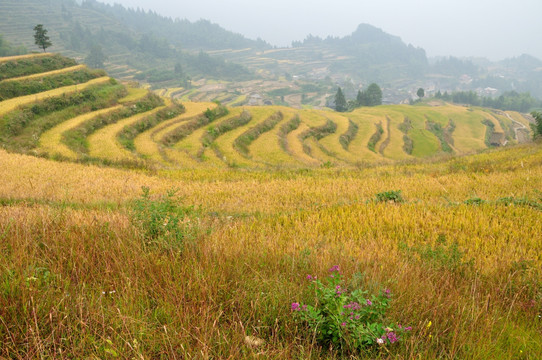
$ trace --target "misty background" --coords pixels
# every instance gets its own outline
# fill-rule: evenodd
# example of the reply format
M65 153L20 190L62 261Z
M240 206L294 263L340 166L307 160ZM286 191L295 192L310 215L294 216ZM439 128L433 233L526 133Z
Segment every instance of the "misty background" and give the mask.
M228 1L208 0L173 2L169 0L103 0L110 4L118 3L128 7L151 10L165 16L193 21L207 19L229 30L240 33L252 39L260 38L276 46L290 46L291 42L305 39L310 34L321 37L334 36L344 36L353 32L360 23L367 23L380 28L386 32L400 37L403 41L426 50L428 56L486 57L493 61L528 53L542 60L542 42L537 40L542 32L542 2L538 0L479 0L475 1L469 0L371 0L336 0L332 2L320 0L277 0L270 2L257 2L246 0L232 0Z

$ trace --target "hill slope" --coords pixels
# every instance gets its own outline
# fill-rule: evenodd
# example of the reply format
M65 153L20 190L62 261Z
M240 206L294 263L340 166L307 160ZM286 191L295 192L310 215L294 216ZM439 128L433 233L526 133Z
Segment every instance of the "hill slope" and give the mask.
M240 66L228 63L216 58L206 57L202 58L184 51L165 40L169 29L167 25L172 23L148 13L143 14L123 9L125 14L130 14L132 21L142 21L146 18L146 23L153 23L163 31L153 31L154 27L147 28L143 27L131 28L115 17L111 11L118 7L110 8L95 1L85 1L81 5L74 1L52 0L48 1L30 0L0 0L0 12L4 15L0 21L0 34L14 44L22 44L28 49L36 49L33 38L33 27L37 24L43 24L49 35L53 45L49 50L82 60L88 56L93 46L99 45L107 57L105 68L114 76L125 79L129 79L143 71L153 70L169 76L168 80L175 80L179 83L185 80L187 75L195 77L203 75L226 79L240 79L249 76L249 72ZM193 24L185 21L182 25L185 30L180 36L190 37L202 29L206 29L205 36L218 39L231 38L235 41L250 41L211 24ZM177 64L184 70L174 75L174 69ZM217 69L213 74L208 73L208 67Z
M61 155L77 161L95 161L110 164L137 166L212 168L243 167L247 168L332 166L351 167L364 164L421 158L442 154L464 154L492 147L523 142L528 138L527 120L517 113L453 105L442 102L429 105L393 105L359 108L349 114L323 110L301 110L276 106L253 106L231 109L221 106L185 106L143 91L130 95L124 87L106 76L102 71L90 70L56 54L37 54L22 57L0 58L0 66L10 70L4 73L5 80L0 83L0 113L0 143L9 150L51 156ZM57 155L50 137L56 138L59 150ZM136 138L143 133L147 134L143 143ZM145 144L145 150L139 150L137 144ZM96 116L85 116L89 111L96 112ZM47 145L41 144L43 135L46 139ZM116 111L106 111L120 106ZM65 148L71 145L71 152Z

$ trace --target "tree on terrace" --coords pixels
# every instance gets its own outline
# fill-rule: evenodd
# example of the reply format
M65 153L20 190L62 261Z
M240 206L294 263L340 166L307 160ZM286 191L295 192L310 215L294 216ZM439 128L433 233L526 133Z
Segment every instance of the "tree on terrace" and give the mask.
M45 53L46 49L46 48L52 46L52 44L47 34L48 30L44 29L42 24L39 24L34 27L34 34L35 44L42 48Z
M335 97L335 107L336 111L341 112L345 112L348 108L346 100L341 88L339 86L336 94Z

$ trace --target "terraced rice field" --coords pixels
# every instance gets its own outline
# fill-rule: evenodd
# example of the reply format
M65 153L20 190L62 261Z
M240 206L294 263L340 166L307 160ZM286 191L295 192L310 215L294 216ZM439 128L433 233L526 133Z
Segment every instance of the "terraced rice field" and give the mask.
M78 116L66 121L42 134L40 138L40 144L38 151L49 155L50 156L60 155L63 157L73 160L79 159L79 155L62 142L62 137L64 133L97 116L106 114L120 109L123 105L120 105L104 109Z
M106 159L114 161L131 160L135 158L134 154L123 148L117 139L118 134L122 131L124 127L132 125L144 118L155 114L159 111L165 108L165 106L163 106L119 121L100 130L90 135L88 139L89 147L89 153L91 157Z
M493 124L494 137L499 136L509 144L516 143L514 126L519 127L527 121L521 115L475 108L444 104L440 106L382 106L371 108L360 108L350 113L337 113L329 111L299 110L277 106L231 108L230 115L209 125L200 125L176 143L164 145L164 139L171 134L202 115L207 109L213 110L217 104L183 101L187 111L181 115L160 123L136 136L133 151L128 151L118 144L115 136L126 126L137 123L141 118L155 113L159 109L111 124L88 136L89 156L114 163L127 159L141 158L160 167L170 168L208 166L221 167L263 168L268 167L306 167L329 166L348 167L366 163L378 163L427 157L449 152L463 154L488 148L487 123ZM76 92L94 84L109 81L109 77L101 77L76 86L68 86L32 95L18 97L0 102L0 116L6 114L20 106L47 98ZM62 133L89 119L90 113L73 119L43 133L39 152L52 154L56 153L72 159L77 157L60 141ZM202 137L223 121L229 121L244 111L252 117L249 122L217 136L211 145L201 145ZM82 65L77 65L12 79L5 81L21 81L81 69ZM146 94L147 90L130 88L126 97L117 103L121 104L132 103ZM287 130L280 129L297 116L300 121L294 128ZM274 114L281 114L281 119L267 120ZM163 94L172 94L180 89L173 89ZM241 149L236 142L245 141ZM32 61L32 56L22 58ZM4 61L15 61L21 57L16 58ZM265 125L266 119L271 125Z
M84 65L76 65L74 66L65 68L51 71L47 72L39 73L25 76L8 79L4 81L19 81L24 80L37 79L53 75L61 74L65 73L72 72L86 68L86 66Z
M51 90L36 94L18 97L0 102L0 116L4 115L9 112L21 106L30 104L34 102L48 98L61 96L65 94L70 94L75 93L93 85L103 84L111 80L108 76L104 76L96 79L91 80L84 84L75 85L67 86Z

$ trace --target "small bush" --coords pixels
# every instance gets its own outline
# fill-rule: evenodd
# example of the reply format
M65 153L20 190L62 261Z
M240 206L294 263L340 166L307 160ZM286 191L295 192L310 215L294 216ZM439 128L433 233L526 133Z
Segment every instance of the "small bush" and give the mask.
M409 258L414 258L418 257L420 261L438 268L444 268L453 271L457 271L461 272L465 269L472 267L474 264L474 259L465 260L465 253L461 251L457 242L448 243L444 234L439 234L435 245L428 244L421 246L409 246L403 243L399 245L399 248L406 253Z
M315 296L314 305L302 304L295 302L290 305L295 317L305 323L311 331L310 337L314 337L321 346L328 348L340 349L349 352L369 351L377 346L386 346L397 342L403 333L408 331L412 328L389 323L385 316L391 300L390 291L386 289L377 295L369 295L368 291L357 289L349 292L344 286L338 266L333 266L330 270L330 274L325 284L309 275L307 278L311 283Z
M132 213L132 222L140 231L146 246L157 247L164 249L181 251L188 240L194 239L198 232L199 227L197 213L193 207L185 207L181 206L175 194L175 190L168 191L166 195L156 199L152 199L150 195L150 189L147 187L142 187L142 196L134 202Z
M401 203L405 202L401 194L401 190L390 190L392 191L381 192L376 194L376 201L379 202L387 202Z

